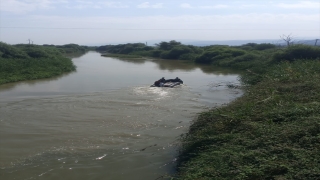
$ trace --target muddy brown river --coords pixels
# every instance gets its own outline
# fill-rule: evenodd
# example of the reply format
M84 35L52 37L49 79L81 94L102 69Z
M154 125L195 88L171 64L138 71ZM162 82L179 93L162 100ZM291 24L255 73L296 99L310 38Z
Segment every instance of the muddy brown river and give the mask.
M103 179L118 180L151 180L174 173L176 159L179 147L179 138L181 134L186 133L191 122L200 111L227 103L241 95L241 90L228 88L227 84L238 84L238 73L205 66L197 66L180 61L156 60L124 60L102 57L96 52L90 52L80 57L73 58L77 71L56 78L5 84L0 86L0 180L29 180L38 179L51 180L62 179L95 180ZM173 88L161 88L149 87L153 82L161 77L170 78L179 77L184 81L184 85Z

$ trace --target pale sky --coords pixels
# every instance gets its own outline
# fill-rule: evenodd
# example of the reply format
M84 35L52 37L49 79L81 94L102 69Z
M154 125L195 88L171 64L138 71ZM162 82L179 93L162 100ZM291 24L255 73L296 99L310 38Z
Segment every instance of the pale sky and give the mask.
M113 0L0 0L0 41L11 44L26 43L29 38L36 44L63 44L74 43L83 45L123 43L132 42L145 42L149 40L205 40L209 41L234 40L277 39L282 35L292 34L293 37L301 39L311 38L320 38L320 0L276 0L272 1L266 0Z

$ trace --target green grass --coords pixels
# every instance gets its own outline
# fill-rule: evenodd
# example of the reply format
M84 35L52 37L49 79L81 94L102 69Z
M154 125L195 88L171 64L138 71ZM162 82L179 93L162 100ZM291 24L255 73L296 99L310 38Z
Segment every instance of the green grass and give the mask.
M57 76L67 72L75 71L77 69L70 58L66 58L57 47L48 47L33 45L20 45L14 46L3 43L0 42L0 84L19 81L36 79L47 78Z
M186 180L205 179L320 179L320 173L320 60L296 60L291 63L285 61L278 64L270 64L268 68L260 73L250 71L242 79L247 86L244 86L246 94L226 106L201 113L191 126L189 132L181 137L182 144L177 175L171 179L182 179ZM288 48L284 53L291 52Z

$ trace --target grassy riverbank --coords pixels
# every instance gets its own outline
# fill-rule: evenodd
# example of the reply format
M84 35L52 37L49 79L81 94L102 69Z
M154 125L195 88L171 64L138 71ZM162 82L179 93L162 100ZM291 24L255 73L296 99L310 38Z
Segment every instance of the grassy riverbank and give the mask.
M288 48L277 50L270 54L270 59L260 59L261 62L266 61L262 67L257 63L248 70L248 74L243 76L242 80L245 84L245 95L226 106L201 113L191 126L189 132L182 137L182 147L179 161L177 177L173 178L186 180L205 179L320 179L320 173L320 55L320 48L300 45L296 45Z
M139 60L146 59L141 56L137 55L123 54L119 54L105 53L106 54L102 54L101 56L106 57L118 58L123 59L135 59Z
M76 68L70 58L65 57L66 53L62 48L58 48L54 46L25 45L10 45L0 42L0 84L19 81L36 79L47 78L60 75L67 72L75 71Z
M148 46L142 43L133 43L101 46L96 48L97 51L102 53L102 56L123 58L138 59L149 57L158 59L179 60L184 60L191 63L211 65L222 67L233 68L242 70L259 66L265 66L271 59L270 55L282 50L281 49L272 44L260 44L250 43L238 46L215 45L200 47L189 45L185 45L173 40L168 42L161 42L155 46Z

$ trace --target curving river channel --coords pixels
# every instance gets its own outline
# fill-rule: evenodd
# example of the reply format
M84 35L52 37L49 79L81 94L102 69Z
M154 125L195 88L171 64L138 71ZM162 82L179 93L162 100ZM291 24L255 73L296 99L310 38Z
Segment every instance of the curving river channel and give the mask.
M90 52L80 57L72 58L77 67L77 72L66 74L57 78L6 84L0 86L0 179L6 180L61 179L94 180L98 179L125 180L157 179L162 176L172 174L174 170L180 135L186 133L191 122L198 113L208 108L221 105L230 101L241 95L241 90L227 88L227 84L238 84L238 74L205 66L197 66L180 61L156 60L124 60L102 57L96 52ZM183 86L172 88L155 88L150 86L153 82L161 77L170 78L180 77L184 82Z

